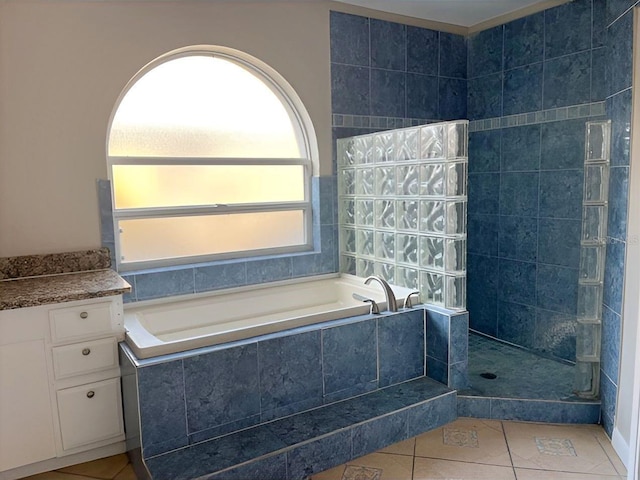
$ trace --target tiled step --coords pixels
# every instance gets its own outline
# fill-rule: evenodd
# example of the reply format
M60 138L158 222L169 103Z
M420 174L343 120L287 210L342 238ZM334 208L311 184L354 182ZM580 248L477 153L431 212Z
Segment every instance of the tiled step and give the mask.
M146 459L146 465L153 480L225 479L296 480L344 463L387 446L423 433L455 420L457 407L456 392L426 377L414 380L247 429L235 433Z

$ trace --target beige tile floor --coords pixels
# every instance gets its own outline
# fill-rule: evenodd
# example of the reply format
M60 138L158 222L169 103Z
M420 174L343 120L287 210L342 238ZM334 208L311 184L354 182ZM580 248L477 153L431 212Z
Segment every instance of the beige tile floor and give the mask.
M541 480L622 480L626 478L626 471L601 427L594 425L557 425L461 418L445 426L313 476L312 480ZM29 477L30 480L137 480L125 454L111 457Z

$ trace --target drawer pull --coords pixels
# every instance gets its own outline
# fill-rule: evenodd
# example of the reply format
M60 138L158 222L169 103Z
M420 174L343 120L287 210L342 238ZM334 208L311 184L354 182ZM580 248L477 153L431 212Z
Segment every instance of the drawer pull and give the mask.
M84 356L88 356L91 352L90 348L84 348L82 351L82 355Z
M88 318L88 312L84 311L80 313L80 318L84 319Z
M87 392L86 396L91 399L92 398L95 396L95 392L94 391L91 391Z

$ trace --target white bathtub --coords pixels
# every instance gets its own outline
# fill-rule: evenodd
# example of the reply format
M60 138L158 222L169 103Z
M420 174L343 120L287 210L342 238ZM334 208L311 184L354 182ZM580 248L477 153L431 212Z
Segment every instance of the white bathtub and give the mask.
M354 292L378 302L381 312L386 309L384 291L379 283L364 284L364 279L349 275L332 274L237 288L223 291L146 301L125 305L126 342L138 358L142 359L263 335L297 327L369 313L369 304L351 298ZM410 289L392 286L400 307Z

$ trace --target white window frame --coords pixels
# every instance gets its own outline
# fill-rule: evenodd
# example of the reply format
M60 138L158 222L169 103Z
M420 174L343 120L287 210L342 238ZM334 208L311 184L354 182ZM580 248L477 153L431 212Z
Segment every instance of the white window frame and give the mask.
M129 271L198 263L229 259L305 252L313 250L311 190L311 180L318 163L317 141L311 120L302 102L290 84L277 72L261 61L243 52L224 47L205 46L180 49L166 54L151 62L139 71L129 82L118 98L110 119L106 137L108 177L111 185L112 205L116 261L118 271ZM223 58L247 69L263 81L278 98L289 114L302 154L301 158L232 158L210 157L157 157L109 156L108 150L112 123L122 100L131 88L144 74L163 63L183 57L196 55ZM271 202L228 205L221 204L180 206L153 208L134 208L116 209L113 170L114 165L186 166L233 165L300 165L304 170L304 200L296 202ZM120 220L213 215L237 213L292 211L302 211L304 219L304 243L300 245L252 250L132 262L122 261L120 233L118 224Z

